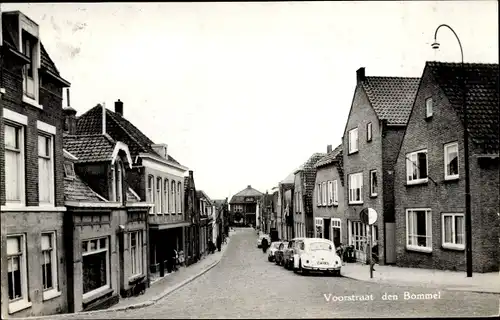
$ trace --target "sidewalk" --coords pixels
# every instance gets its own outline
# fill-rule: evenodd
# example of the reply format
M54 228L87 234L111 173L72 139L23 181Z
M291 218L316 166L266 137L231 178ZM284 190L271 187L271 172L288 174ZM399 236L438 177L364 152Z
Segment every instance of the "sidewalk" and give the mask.
M107 310L113 311L140 308L151 305L174 291L187 284L208 271L219 263L230 242L230 237L235 233L230 231L230 235L227 239L227 244L223 244L220 252L216 251L212 254L207 255L197 262L187 267L180 267L178 271L166 275L162 278L155 280L143 295L127 298L121 298L118 303Z
M416 268L405 268L393 266L385 266L375 265L372 279L370 276L369 265L358 263L346 263L342 268L341 272L342 276L358 280L382 283L409 285L421 285L429 287L435 287L444 288L447 290L468 291L472 292L493 293L500 294L500 272L480 273L473 273L473 278L466 278L466 272L461 272Z

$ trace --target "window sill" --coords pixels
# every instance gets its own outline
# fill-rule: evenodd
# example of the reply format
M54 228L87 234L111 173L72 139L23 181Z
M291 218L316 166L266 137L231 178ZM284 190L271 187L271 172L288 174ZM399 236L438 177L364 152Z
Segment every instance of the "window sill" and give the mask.
M24 211L47 212L64 212L66 211L66 207L44 206L32 206L18 205L8 204L10 205L2 206L1 205L0 210L3 212L15 211L16 212Z
M460 251L464 251L465 249L465 245L460 245L448 243L443 243L442 246L443 249L453 250Z
M432 252L432 248L416 246L407 245L406 248L409 251L413 251L425 253L430 253Z
M10 315L17 312L31 307L33 303L26 300L21 300L19 301L9 303L8 311Z
M428 184L428 180L426 178L425 180L417 181L410 181L412 182L408 181L406 183L406 187L415 186L423 185L427 185Z
M0 94L5 94L6 93L6 89L4 88L0 88Z
M348 152L348 155L352 155L358 153L359 151L359 149L354 151Z
M45 301L53 299L57 297L61 296L62 292L61 291L57 291L57 289L54 289L50 290L43 292L43 301Z
M355 202L350 202L347 204L352 205L363 205L364 202L362 201L357 201Z
M97 289L88 293L83 295L82 303L84 304L88 304L93 301L114 291L114 290L107 285L99 289Z
M455 182L459 181L459 176L453 176L449 177L445 177L444 182Z
M370 194L370 198L375 198L379 195L376 193L374 194Z
M41 105L35 100L24 95L23 94L22 101L25 103L37 108L42 109L43 109L43 106Z

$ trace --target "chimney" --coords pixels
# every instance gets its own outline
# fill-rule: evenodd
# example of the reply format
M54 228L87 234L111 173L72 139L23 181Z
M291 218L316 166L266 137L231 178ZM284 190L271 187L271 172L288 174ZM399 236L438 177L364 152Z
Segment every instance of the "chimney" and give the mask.
M72 135L76 135L76 115L77 111L69 106L64 108L63 107L64 123L64 133Z
M365 80L366 76L365 78L365 67L363 67L359 68L356 72L357 76L357 82L358 84Z
M115 113L116 113L123 117L123 101L122 103L120 99L117 99L119 100L115 102Z
M250 189L251 187L251 185L248 185L247 188Z
M193 178L193 171L191 170L189 170L189 176L192 180Z
M332 151L332 145L327 145L327 153L331 153Z

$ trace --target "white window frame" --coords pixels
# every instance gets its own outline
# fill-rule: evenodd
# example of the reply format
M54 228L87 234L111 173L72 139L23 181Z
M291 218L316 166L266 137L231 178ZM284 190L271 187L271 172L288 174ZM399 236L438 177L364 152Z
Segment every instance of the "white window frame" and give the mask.
M41 65L41 58L40 41L38 33L34 28L28 25L30 23L21 18L19 25L19 38L20 48L23 55L28 56L25 50L24 42L23 31L29 34L32 38L37 39L33 45L33 52L30 58L32 67L32 77L33 97L30 97L26 92L29 85L26 73L27 68L26 64L22 69L23 87L23 92L22 101L35 107L43 109L43 108L39 103L39 90L40 84L39 69Z
M183 210L182 209L182 195L181 191L182 187L182 183L180 181L178 182L177 183L177 196L178 208L177 212L178 214L182 214Z
M143 274L143 260L142 256L143 252L142 230L135 231L129 232L128 237L129 241L130 263L131 268L130 271L131 274L129 278L130 279L137 277ZM135 235L136 242L135 249L135 258L132 249L132 235Z
M357 127L348 131L348 153L351 154L356 152L359 151L359 144L358 137L359 137L358 133L358 129Z
M327 201L327 187L326 187L327 185L325 181L323 182L322 183L322 204L323 206L327 206L328 202Z
M26 202L25 172L25 130L27 123L27 117L23 115L19 114L8 109L4 108L3 110L4 114L4 141L6 141L5 136L5 126L13 127L19 130L18 136L19 142L18 140L19 148L17 149L12 149L5 146L6 150L10 150L19 154L18 164L19 168L17 174L17 180L19 184L19 200L6 200L6 207L23 207ZM7 181L5 182L6 193L7 195ZM7 167L4 169L7 170Z
M368 142L372 141L372 122L368 122L366 127L367 131L367 136L366 141Z
M116 201L120 202L121 204L123 201L123 176L122 165L121 161L116 161L115 165L116 167L115 174L116 172Z
M442 235L442 247L447 249L460 250L465 250L465 217L464 213L453 213L445 212L447 213L442 213L441 217ZM456 243L456 238L457 234L456 229L456 217L463 217L463 225L462 236L464 240L462 244ZM446 242L445 235L445 217L452 217L452 228L451 233L453 242Z
M377 170L370 170L370 196L375 197L378 195L378 184ZM377 184L377 186L374 187L374 183L373 175L374 173L376 178Z
M338 180L333 180L333 205L336 206L338 205Z
M334 233L333 230L335 229L339 229L340 239L341 244L342 242L342 226L341 219L339 218L331 218L330 225L330 239L333 243L334 239L334 236L333 238Z
M163 195L164 199L163 200L163 210L162 210L165 214L169 214L169 188L169 179L165 178L163 182Z
M318 207L322 205L321 194L322 190L321 192L321 183L318 183L317 186L317 205Z
M26 254L27 256L26 236L23 234L11 234L7 235L7 239L6 243L7 249L7 262L9 257L20 256L19 261L19 265L21 285L21 291L22 295L21 298L16 299L12 300L8 300L8 309L9 315L19 311L28 308L33 304L29 301L28 290L27 263ZM8 238L19 238L20 252L16 254L8 254ZM8 277L8 270L7 275ZM8 261L7 264L8 267Z
M48 232L43 232L41 236L49 235L50 237L51 253L50 257L51 261L52 285L52 287L47 289L43 289L43 298L44 301L52 299L61 295L61 293L58 288L58 266L57 261L58 263L57 254L57 236L55 231ZM42 248L42 259L44 259L44 251ZM42 262L42 269L43 267L43 260ZM43 282L41 287L43 288ZM41 280L43 281L43 276Z
M64 164L64 174L66 179L75 179L76 175L74 168L74 164L71 162L65 161Z
M432 212L430 208L412 208L410 209L406 209L406 246L407 250L417 251L424 252L432 252ZM413 231L410 232L410 227L414 225L415 221L413 221L414 217L413 213L419 211L424 211L426 220L426 235L413 235ZM414 239L416 243L416 237L421 237L422 236L426 237L426 246L419 246L415 244L410 244L410 237L415 237ZM411 216L412 221L410 222L409 216Z
M315 218L315 227L314 231L315 237L319 238L323 238L324 236L324 219L322 218ZM320 227L321 229L321 237L318 233L317 228Z
M175 191L176 185L175 180L171 180L171 185L170 189L171 193L171 198L172 202L171 204L171 208L170 212L173 214L175 214L177 205L176 200L176 195Z
M428 153L427 149L424 149L412 152L406 154L406 178L407 184L417 184L424 183L428 182L429 171L428 160ZM425 153L426 157L426 171L427 177L423 178L418 177L414 179L413 176L413 170L415 166L417 170L417 175L420 175L420 170L417 163L418 159L418 153Z
M109 237L98 237L100 238L95 238L82 240L82 248L84 243L88 244L87 245L87 251L82 253L82 270L83 268L83 257L88 255L95 254L102 252L106 252L106 284L100 287L86 293L83 293L83 275L82 278L82 299L85 300L91 297L96 296L110 288L110 252ZM92 240L97 240L97 244L96 249L90 251L90 244ZM101 242L100 239L105 239L106 244L106 248L101 248L100 245Z
M348 174L348 188L349 204L363 204L363 172L358 172L356 173ZM360 190L360 199L358 200L353 200L355 194L355 190L359 188ZM356 188L350 188L353 186L353 182L356 182ZM358 185L360 181L360 183L359 187Z
M433 101L432 97L428 97L430 98L425 99L426 117L427 118L429 118L433 116Z
M330 206L334 204L333 186L333 181L328 181L328 205Z
M147 201L150 203L154 204L155 202L154 203L155 197L154 199L155 189L155 178L153 175L149 175L148 174L146 183L147 197ZM155 215L155 210L153 207L149 209L149 214Z
M454 180L459 178L460 163L459 162L459 153L458 142L452 142L444 145L444 170L445 180ZM448 150L451 148L456 148L457 160L457 174L451 175L448 172L448 165L450 160L449 158L449 154Z
M163 183L163 179L160 177L156 177L155 194L156 192L155 203L155 209L157 214L161 214L162 212L162 197L163 191L162 193Z

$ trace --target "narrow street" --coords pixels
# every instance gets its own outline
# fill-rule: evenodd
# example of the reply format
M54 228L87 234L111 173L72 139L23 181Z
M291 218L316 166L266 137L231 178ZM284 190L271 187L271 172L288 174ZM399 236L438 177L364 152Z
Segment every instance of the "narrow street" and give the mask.
M225 255L217 266L202 276L149 307L124 311L96 313L83 319L134 318L138 319L157 318L287 318L378 317L423 317L444 316L451 317L490 316L498 313L498 295L448 291L425 288L369 283L346 278L328 277L317 275L301 276L267 261L267 257L261 250L256 248L256 233L249 229L244 229L234 234ZM404 300L405 292L412 294L437 294L438 300ZM384 294L397 295L399 299L395 301L382 300ZM370 301L360 301L371 294Z

